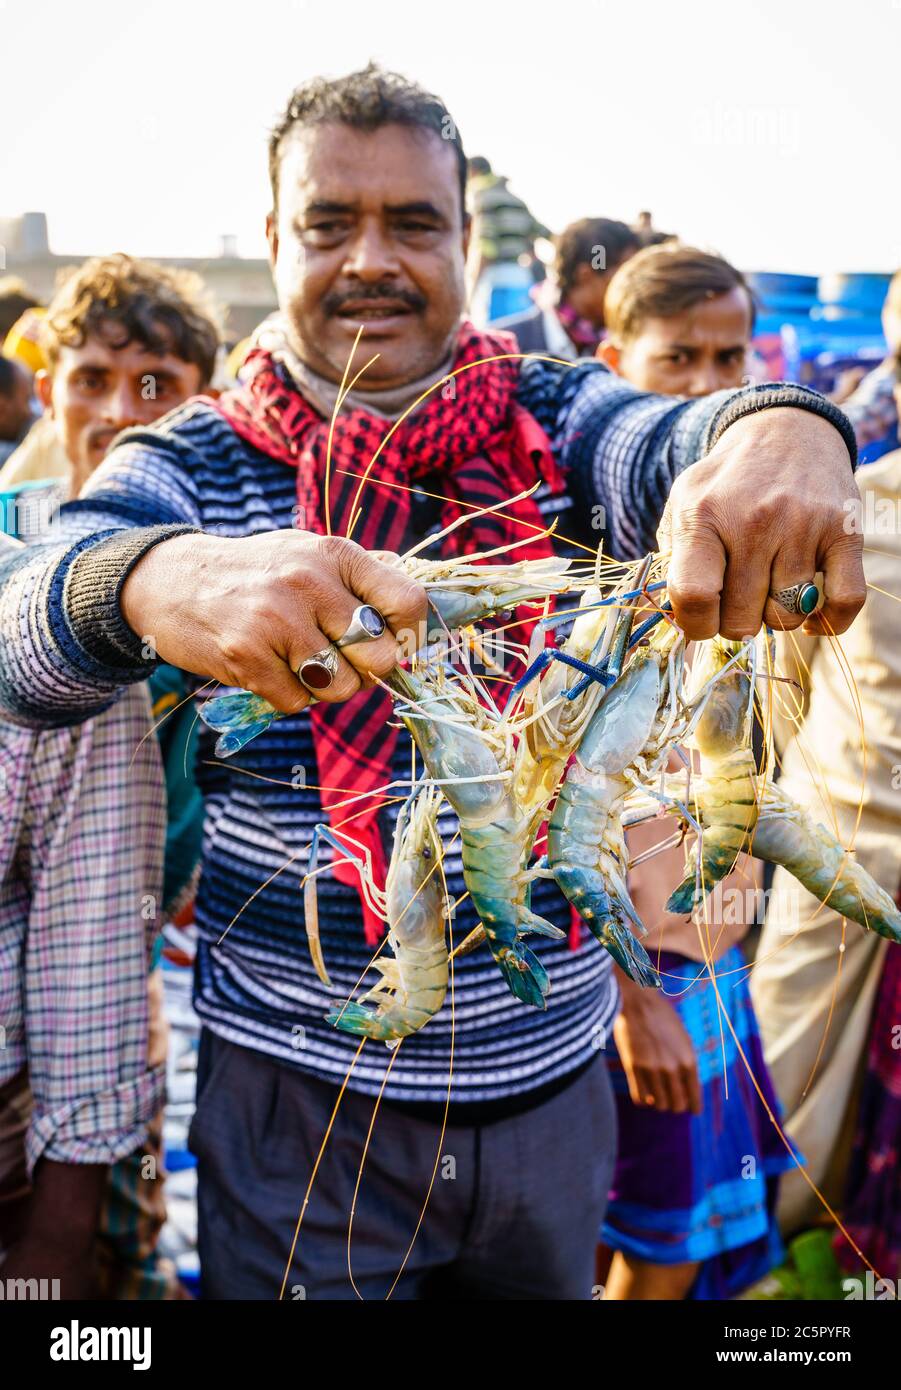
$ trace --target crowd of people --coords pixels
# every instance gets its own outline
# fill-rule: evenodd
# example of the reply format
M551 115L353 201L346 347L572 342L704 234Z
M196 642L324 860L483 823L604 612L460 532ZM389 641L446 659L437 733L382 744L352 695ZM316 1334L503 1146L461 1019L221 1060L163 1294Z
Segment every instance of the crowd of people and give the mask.
M896 1045L901 953L799 893L780 869L764 892L754 861L740 857L729 881L745 906L717 924L715 945L663 906L685 863L656 824L631 832L632 889L665 990L639 989L585 933L573 941L568 906L551 880L535 881L532 910L568 931L534 947L555 982L545 1013L522 1006L478 950L456 961L455 1002L387 1061L324 1023L330 1000L307 953L299 889L312 832L357 794L354 839L383 871L391 820L371 793L409 774L409 744L394 733L380 679L394 667L400 635L423 624L425 594L389 560L470 509L527 492L515 520L626 560L666 547L673 615L690 639L780 630L780 661L807 703L776 735L782 778L892 894L901 888L895 777L901 758L901 670L892 650L898 529L868 540L869 499L901 501L901 273L886 302L887 359L840 406L799 384L756 379L752 343L757 305L744 275L721 256L635 222L586 216L553 236L482 157L469 159L444 103L407 79L373 66L338 80L313 79L293 92L268 145L272 200L266 223L278 308L245 343L230 343L198 277L118 253L73 268L45 306L18 283L0 284L0 492L8 518L0 558L0 1270L7 1277L60 1279L64 1297L171 1299L187 1296L157 1245L163 1223L166 1024L159 964L164 923L175 919L197 933L194 1004L202 1025L191 1149L196 1157L202 1294L209 1299L348 1298L347 1218L354 1209L354 1278L362 1296L383 1297L398 1273L438 1152L453 1159L451 1180L437 1181L394 1298L570 1299L732 1298L758 1283L785 1258L784 1237L831 1225L823 1199L843 1216L834 1250L842 1265L901 1275L901 1054ZM379 938L349 862L319 880L321 935L337 994L352 994ZM215 757L194 700L217 683L261 694L287 716L231 763ZM440 542L447 557L517 541L501 510ZM466 897L452 814L439 818L459 939L479 924ZM804 624L775 595L821 572L826 606ZM864 523L854 527L856 448L879 438L895 445L860 472ZM337 648L361 603L377 608L386 630ZM358 477L393 423L399 422L358 512ZM828 633L845 633L861 706L855 706ZM359 325L367 369L345 389ZM300 1242L292 1243L309 1176L318 1162ZM320 1146L345 1080L333 1138L319 1161Z

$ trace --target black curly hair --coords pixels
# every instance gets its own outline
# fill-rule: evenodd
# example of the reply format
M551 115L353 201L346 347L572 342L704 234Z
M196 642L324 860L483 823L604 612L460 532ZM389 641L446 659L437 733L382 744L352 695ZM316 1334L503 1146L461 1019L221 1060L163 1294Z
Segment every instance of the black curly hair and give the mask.
M117 252L109 256L91 258L78 267L64 270L39 332L49 365L54 366L62 346L80 347L91 334L100 334L116 349L136 341L152 353L172 353L181 360L199 366L204 387L212 379L220 337L219 314L199 276L190 271L168 267Z
M286 136L296 128L330 122L339 122L361 131L372 131L388 124L400 124L432 131L450 143L455 150L464 218L467 175L467 160L457 127L441 99L399 74L387 71L371 61L366 68L337 79L315 77L295 89L269 137L269 173L273 199L273 209L277 209L281 145Z

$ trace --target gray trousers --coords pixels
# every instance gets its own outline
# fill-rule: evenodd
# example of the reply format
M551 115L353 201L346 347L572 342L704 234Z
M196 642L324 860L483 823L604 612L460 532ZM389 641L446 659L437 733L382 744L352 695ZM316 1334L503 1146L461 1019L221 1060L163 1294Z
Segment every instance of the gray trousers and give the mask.
M588 1300L593 1296L595 1248L615 1158L616 1118L606 1066L601 1056L566 1089L528 1112L483 1126L447 1128L426 1214L392 1299ZM203 1031L197 1108L189 1143L199 1162L199 1248L204 1296L212 1299L277 1300L306 1188L334 1103L334 1087ZM424 1203L438 1150L441 1127L380 1106L355 1206L351 1251L354 1280L363 1298L384 1300L402 1263ZM306 1210L284 1295L286 1299L354 1299L347 1266L347 1231L361 1157L375 1101L346 1090Z

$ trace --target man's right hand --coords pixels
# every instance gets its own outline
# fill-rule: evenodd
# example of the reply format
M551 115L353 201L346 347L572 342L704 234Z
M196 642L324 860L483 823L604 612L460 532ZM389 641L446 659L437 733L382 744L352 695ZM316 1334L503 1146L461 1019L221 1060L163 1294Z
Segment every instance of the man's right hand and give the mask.
M398 643L408 652L423 643L426 592L399 569L344 538L319 536L291 529L238 539L201 534L181 535L148 550L129 575L120 594L124 620L160 658L184 670L258 693L283 713L297 713L310 702L310 693L295 674L303 663L344 634L359 603L372 604L387 621L383 637L343 648L332 684L315 698L340 702L391 671L399 657Z
M701 1114L702 1098L696 1057L691 1038L672 1003L658 992L637 986L617 970L617 976L621 987L622 1009L614 1024L614 1039L625 1074L632 1102L638 1106L655 1108L661 1112Z

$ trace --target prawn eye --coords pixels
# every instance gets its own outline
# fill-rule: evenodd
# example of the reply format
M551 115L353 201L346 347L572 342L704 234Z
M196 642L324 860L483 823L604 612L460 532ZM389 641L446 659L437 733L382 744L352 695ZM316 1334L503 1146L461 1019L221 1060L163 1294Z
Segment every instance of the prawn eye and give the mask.
M423 858L427 860L431 859L432 853L431 848L427 846L423 848Z

